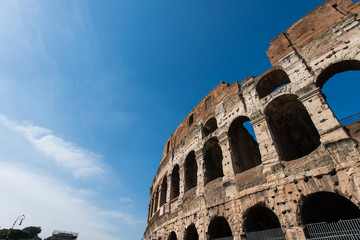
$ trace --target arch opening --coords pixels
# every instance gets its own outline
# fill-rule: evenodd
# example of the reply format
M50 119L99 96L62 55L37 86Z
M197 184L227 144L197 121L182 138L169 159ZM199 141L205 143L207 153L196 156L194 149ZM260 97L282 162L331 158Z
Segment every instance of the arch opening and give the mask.
M186 230L184 240L198 240L198 234L196 228L194 224L191 224Z
M359 227L360 219L360 210L356 205L346 198L338 194L329 192L319 192L310 195L305 198L302 205L300 214L302 223L305 225L305 234L308 238L319 237L333 237L342 235L344 239L350 238L355 234L360 237L360 231ZM317 231L322 228L321 232Z
M353 203L349 200L339 194L327 192L319 192L310 195L306 197L302 205L301 212L301 219L304 224L324 222L336 222L342 220L346 220L351 219L360 218L360 209Z
M193 151L191 151L186 158L185 163L185 191L187 191L197 185L197 172L198 168L197 166L195 152Z
M204 135L205 137L212 133L213 132L218 128L216 118L213 118L209 119L206 123L203 128Z
M271 71L271 72L267 74L259 80L256 86L256 90L258 94L260 99L263 98L283 86L291 82L287 74L282 70L278 69L278 70Z
M305 156L317 148L320 144L320 136L307 111L303 104L297 100L297 95L283 95L273 100L266 108L265 113L273 138L273 139L281 160L290 161Z
M171 176L171 191L170 198L171 200L179 196L179 185L180 181L179 170L179 165L175 165L175 167L173 169Z
M233 165L235 174L245 171L254 167L261 164L261 155L259 150L259 146L254 138L247 130L244 125L244 123L250 121L246 116L237 118L231 123L228 134L229 134L231 148L233 160Z
M164 176L161 186L161 191L160 202L160 206L164 205L166 203L167 193L167 176Z
M224 176L223 172L222 163L223 158L221 149L216 138L210 138L205 144L203 149L204 153L205 173L205 184L206 184L211 181Z
M244 230L248 239L285 239L278 219L274 212L267 208L263 206L259 205L255 205L254 207L250 208L245 216ZM268 237L269 238L265 238L265 236Z
M232 237L232 232L230 227L227 221L224 217L214 217L216 218L212 219L209 225L208 230L209 239L211 240L216 239L228 237Z
M172 231L169 236L168 239L169 240L177 240L177 236L175 232L173 231Z
M316 86L320 88L324 98L332 111L339 121L341 125L346 126L346 131L354 138L359 140L359 134L356 133L360 126L359 115L360 117L358 105L351 103L355 103L359 101L358 93L358 89L357 87L360 76L360 61L354 60L348 60L344 61L338 62L331 65L321 72L316 81Z
M356 60L344 60L346 61L341 61L333 64L324 69L319 75L316 81L316 86L320 88L323 88L324 84L332 77L336 74L341 73L347 71L356 70L360 70L360 61Z

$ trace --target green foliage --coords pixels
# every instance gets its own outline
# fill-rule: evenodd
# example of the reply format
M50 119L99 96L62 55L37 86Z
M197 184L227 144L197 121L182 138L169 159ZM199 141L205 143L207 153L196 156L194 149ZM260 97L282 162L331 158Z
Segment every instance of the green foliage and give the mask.
M27 227L21 230L19 229L1 229L0 232L0 240L6 239L17 240L41 240L41 238L37 236L41 231L41 227L36 227L30 226L32 227Z

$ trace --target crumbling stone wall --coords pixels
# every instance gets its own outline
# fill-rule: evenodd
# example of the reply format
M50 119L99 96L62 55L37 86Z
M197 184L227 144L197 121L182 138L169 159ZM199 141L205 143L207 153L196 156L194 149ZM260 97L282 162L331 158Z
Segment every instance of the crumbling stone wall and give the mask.
M150 189L150 197L148 223L144 235L145 239L198 239L202 240L227 236L231 234L235 240L244 239L249 232L271 228L280 228L286 239L306 239L306 224L315 221L317 216L323 216L321 208L326 198L329 203L328 207L341 210L332 212L327 219L360 217L360 165L358 143L358 123L345 127L341 125L328 105L322 91L322 87L330 77L341 72L360 69L360 4L349 0L327 0L271 41L267 54L273 67L258 77L250 77L239 83L228 84L221 82L193 109L166 142L161 163ZM256 142L242 125L249 120L255 132Z

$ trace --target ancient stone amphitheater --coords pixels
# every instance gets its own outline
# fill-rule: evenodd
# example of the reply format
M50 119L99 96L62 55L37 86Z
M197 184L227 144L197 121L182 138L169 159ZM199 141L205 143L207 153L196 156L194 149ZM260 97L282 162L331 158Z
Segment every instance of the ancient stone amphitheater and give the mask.
M360 122L351 119L347 122L339 121L328 104L321 89L334 74L351 70L360 70L360 3L349 0L327 0L271 41L267 54L273 67L261 75L230 84L221 82L190 112L166 142L161 163L150 189L150 200L147 226L144 235L145 240L206 239L329 239L360 239L360 167L358 139L360 139ZM248 131L246 126L252 126L255 134L255 139ZM352 103L356 109L359 103Z

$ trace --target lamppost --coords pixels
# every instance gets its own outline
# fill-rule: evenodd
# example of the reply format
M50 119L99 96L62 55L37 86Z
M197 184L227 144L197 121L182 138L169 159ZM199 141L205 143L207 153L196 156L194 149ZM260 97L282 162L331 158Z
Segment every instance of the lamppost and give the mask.
M25 218L25 215L24 214L22 215L18 217L17 217L12 226L9 230L8 230L6 239L9 239L9 236L10 232L14 227L17 221L21 221L19 222L19 226L20 226Z

